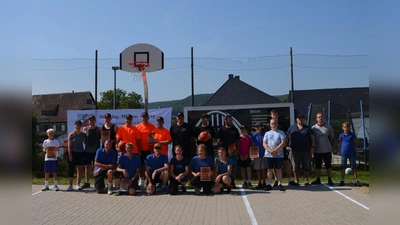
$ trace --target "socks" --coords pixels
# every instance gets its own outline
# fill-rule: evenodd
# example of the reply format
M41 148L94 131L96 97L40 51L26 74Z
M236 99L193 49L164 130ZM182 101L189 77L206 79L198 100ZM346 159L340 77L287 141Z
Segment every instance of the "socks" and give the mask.
M278 186L282 184L280 183L282 182L278 181Z
M54 183L54 185L58 185L58 181L55 180Z
M293 178L291 177L289 177L289 182L292 182L293 180Z
M112 185L112 183L108 183L107 187L109 191L111 189Z
M48 187L48 181L45 181L45 187Z
M270 180L267 181L268 185L271 185L272 181Z

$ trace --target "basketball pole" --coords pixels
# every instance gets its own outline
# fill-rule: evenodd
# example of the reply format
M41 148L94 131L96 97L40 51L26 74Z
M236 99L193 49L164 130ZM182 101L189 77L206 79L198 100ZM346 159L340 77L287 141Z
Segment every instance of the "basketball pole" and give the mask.
M148 88L146 74L144 70L142 72L142 78L144 86L144 91L145 107L145 112L148 112Z

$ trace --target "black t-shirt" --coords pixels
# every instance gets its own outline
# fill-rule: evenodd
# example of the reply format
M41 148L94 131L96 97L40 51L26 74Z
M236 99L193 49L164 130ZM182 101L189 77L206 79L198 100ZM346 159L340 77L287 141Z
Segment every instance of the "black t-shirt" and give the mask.
M171 149L174 149L176 145L181 145L183 149L183 156L187 158L191 158L191 138L193 134L192 127L187 123L183 123L180 127L176 124L172 125L170 129L170 133L172 140L173 148ZM175 155L174 151L173 150L173 155Z
M100 148L100 144L101 134L100 130L97 126L93 129L89 128L91 127L86 127L87 131L87 144L85 150L85 152L94 153Z
M180 174L185 172L186 170L185 171L186 166L189 166L189 160L187 158L183 157L182 161L181 159L180 161L175 158L177 157L173 157L170 162L170 165L173 165L173 171L174 175L178 176Z
M225 127L221 127L218 131L217 137L221 140L221 146L225 148L228 152L228 147L234 143L236 143L239 138L240 138L240 134L237 128L233 126L231 128L227 128L224 126Z
M297 125L297 124L291 126L288 130L290 138L289 145L293 151L299 152L303 152L310 151L311 147L311 135L314 135L314 133L310 127L306 125L303 125L302 129L300 130Z
M112 124L110 128L108 130L105 126L104 124L101 129L103 131L110 131L110 140L114 140L113 144L112 142L112 146L111 148L115 150L116 150L116 145L115 141L116 139L115 134L116 136L115 127L114 129L115 124ZM102 148L104 148L104 143L102 143Z
M214 138L216 138L216 133L214 129L211 125L209 125L206 127L204 127L200 125L201 126L195 127L194 132L194 136L197 138L200 133L204 131L206 131L211 134L211 136L212 138L206 142L201 142L203 141L198 140L198 144L205 144L207 148L207 154L213 157L214 157L213 145L212 140Z

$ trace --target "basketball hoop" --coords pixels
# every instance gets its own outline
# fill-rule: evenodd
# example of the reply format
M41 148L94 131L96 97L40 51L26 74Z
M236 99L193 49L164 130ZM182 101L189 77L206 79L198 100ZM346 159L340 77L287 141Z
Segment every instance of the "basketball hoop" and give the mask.
M132 70L133 76L134 81L139 81L145 77L145 69L149 67L149 63L148 62L140 61L130 61L132 62L128 62L128 63Z

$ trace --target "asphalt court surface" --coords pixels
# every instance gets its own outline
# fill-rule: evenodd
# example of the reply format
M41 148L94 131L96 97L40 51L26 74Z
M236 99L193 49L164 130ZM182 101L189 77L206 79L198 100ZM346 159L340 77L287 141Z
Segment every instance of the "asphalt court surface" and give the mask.
M174 196L167 194L156 194L152 196L147 196L143 189L134 196L125 195L117 196L95 193L94 188L90 188L79 191L75 190L70 192L66 192L67 185L60 185L60 192L52 190L41 192L42 185L32 185L32 224L276 224L364 224L369 222L369 196L349 186L334 186L330 188L326 185L316 185L293 187L284 185L287 191L283 192L275 189L270 191L243 189L234 189L230 195L225 193L213 195L195 194L193 189L188 189L187 193Z

